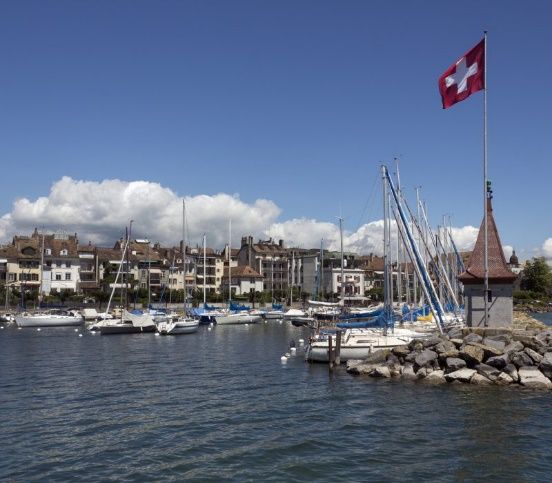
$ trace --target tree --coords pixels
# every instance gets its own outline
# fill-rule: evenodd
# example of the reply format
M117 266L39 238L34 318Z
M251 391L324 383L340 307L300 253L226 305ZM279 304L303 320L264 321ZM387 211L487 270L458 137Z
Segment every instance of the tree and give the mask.
M533 258L532 261L527 261L523 271L522 284L524 289L542 294L546 294L552 292L552 270L546 261L544 257L539 257L537 258Z

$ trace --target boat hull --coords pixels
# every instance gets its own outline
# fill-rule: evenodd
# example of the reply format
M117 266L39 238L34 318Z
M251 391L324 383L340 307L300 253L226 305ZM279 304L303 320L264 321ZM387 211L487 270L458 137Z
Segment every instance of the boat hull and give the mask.
M38 315L30 316L15 316L16 324L20 327L53 327L76 326L80 326L85 322L82 316L66 316L44 315L45 316Z
M232 325L252 323L256 323L260 321L262 317L246 314L235 314L237 315L217 316L215 318L217 325Z
M99 329L101 335L109 335L128 334L151 333L156 331L156 325L149 326L145 326L141 327L130 324L114 324L112 325L108 325L100 326Z
M195 320L190 321L174 322L170 322L158 324L158 330L161 335L175 335L188 334L193 333L198 331L199 325L199 321Z

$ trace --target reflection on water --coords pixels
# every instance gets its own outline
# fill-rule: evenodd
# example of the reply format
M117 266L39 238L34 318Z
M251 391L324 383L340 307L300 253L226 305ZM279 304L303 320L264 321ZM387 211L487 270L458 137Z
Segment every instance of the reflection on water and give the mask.
M179 337L159 337L152 334L104 337L85 333L81 338L71 329L7 330L0 331L0 432L3 442L0 479L32 481L77 479L188 480L361 481L403 481L407 480L468 481L488 479L513 481L546 480L552 470L549 454L552 425L548 412L552 404L552 394L509 389L462 386L431 386L350 376L341 368L331 375L325 365L307 365L299 355L283 365L279 362L291 339L307 338L306 331L272 321L259 325L218 327Z

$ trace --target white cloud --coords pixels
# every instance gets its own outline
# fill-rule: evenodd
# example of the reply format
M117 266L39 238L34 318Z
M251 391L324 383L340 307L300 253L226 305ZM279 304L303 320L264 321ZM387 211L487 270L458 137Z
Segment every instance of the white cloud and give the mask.
M139 181L104 180L100 182L76 180L69 177L64 177L53 184L48 195L33 200L22 198L15 201L11 212L0 217L0 239L6 241L16 234L30 234L35 227L43 227L50 232L62 229L70 233L78 233L81 243L91 242L109 247L124 233L125 227L133 220L133 237L144 238L170 245L177 244L182 237L182 198L170 189L153 182ZM232 220L233 247L238 247L242 236L251 235L255 238L265 238L283 239L288 247L318 248L322 238L326 249L340 250L339 226L335 223L306 218L279 221L281 210L272 200L258 199L252 202L242 201L238 195L220 193L213 195L199 195L185 198L187 219L188 239L191 244L201 243L201 237L205 232L209 246L222 248L228 241L228 219ZM344 229L344 249L362 254L383 254L383 219L364 224L354 231ZM452 229L453 237L459 250L463 251L472 249L479 230L471 225ZM392 235L396 237L396 223L392 221ZM552 239L548 239L549 252L552 257Z
M542 252L545 257L551 261L552 261L552 237L545 240L542 246Z

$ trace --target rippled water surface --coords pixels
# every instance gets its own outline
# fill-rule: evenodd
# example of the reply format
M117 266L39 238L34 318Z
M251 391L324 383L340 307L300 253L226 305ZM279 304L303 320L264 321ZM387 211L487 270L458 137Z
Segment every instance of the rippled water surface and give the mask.
M349 376L342 368L330 375L326 366L305 364L300 355L282 366L279 359L291 340L307 336L301 329L274 322L247 326L201 327L196 334L162 338L153 334L108 336L75 333L72 328L0 330L0 481L101 480L148 481L154 480L313 481L472 481L476 480L547 481L552 473L552 393L463 386L432 386Z

